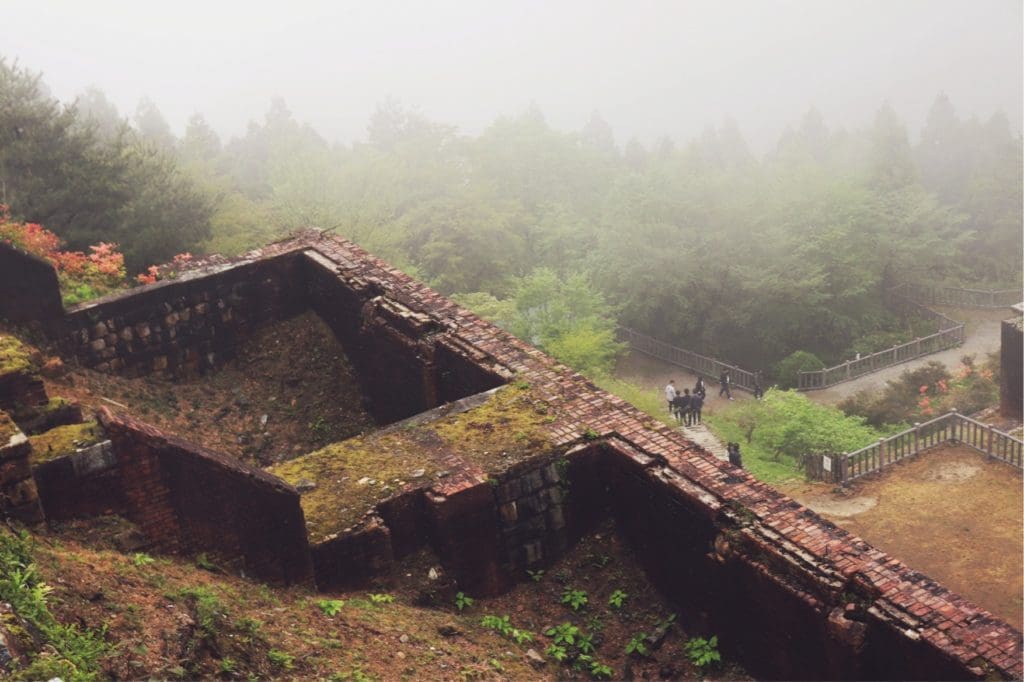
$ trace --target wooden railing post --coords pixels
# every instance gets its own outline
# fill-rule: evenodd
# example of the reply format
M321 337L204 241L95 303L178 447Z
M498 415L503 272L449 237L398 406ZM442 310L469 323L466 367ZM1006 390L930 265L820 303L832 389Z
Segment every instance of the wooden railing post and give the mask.
M987 455L991 457L993 454L994 428L994 424L987 424L988 437L986 451Z
M916 421L913 425L914 447L914 454L916 455L920 451L919 440L919 435L920 423Z
M959 422L957 409L954 407L950 409L950 419L949 440L956 441L960 440L957 436L957 426Z

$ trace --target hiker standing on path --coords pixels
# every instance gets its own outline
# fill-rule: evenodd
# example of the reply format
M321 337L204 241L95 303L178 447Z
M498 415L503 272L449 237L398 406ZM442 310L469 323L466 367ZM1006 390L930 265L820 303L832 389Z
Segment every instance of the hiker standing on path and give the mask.
M704 401L704 396L699 393L695 393L691 396L689 418L687 425L688 426L696 425L701 423L702 415L701 413Z
M730 389L731 379L728 370L723 370L719 378L720 386L719 398L724 394L729 400L733 400Z
M693 391L694 395L699 395L702 399L706 398L706 386L702 377L698 376L695 386Z
M755 379L753 389L753 394L754 398L759 400L763 397L764 393L757 379Z
M665 395L670 413L673 413L673 401L678 395L675 385L674 379L671 379L664 389Z
M743 468L742 458L740 452L740 444L731 442L727 444L728 459L730 463L738 467Z
M673 401L673 405L675 409L675 416L678 422L688 424L692 400L689 389L684 389L683 394L677 396Z

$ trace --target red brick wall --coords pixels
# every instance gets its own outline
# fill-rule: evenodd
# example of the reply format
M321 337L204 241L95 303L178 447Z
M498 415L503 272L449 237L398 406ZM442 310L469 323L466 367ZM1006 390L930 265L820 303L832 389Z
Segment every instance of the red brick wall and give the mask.
M312 578L312 568L299 496L293 488L275 477L223 455L161 432L154 428L126 417L117 417L103 409L99 417L113 443L127 514L163 551L209 552L253 575L269 580L290 583L309 583Z

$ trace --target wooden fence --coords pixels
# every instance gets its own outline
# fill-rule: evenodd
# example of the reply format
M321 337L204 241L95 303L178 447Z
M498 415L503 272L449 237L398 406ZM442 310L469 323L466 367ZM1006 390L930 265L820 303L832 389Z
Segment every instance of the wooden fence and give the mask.
M903 284L904 296L926 305L937 305L955 307L997 308L1007 308L1024 300L1024 292L1020 289L990 290L983 290L925 284Z
M760 373L742 369L732 364L728 363L668 344L625 327L619 327L618 334L620 340L629 344L631 349L679 366L717 382L722 371L729 371L732 386L748 391L753 392L755 382L760 381Z
M834 483L845 484L926 450L951 442L963 444L979 452L1021 469L1024 441L959 413L955 410L944 415L872 444L853 452L836 455L816 455L808 458L807 472L810 476Z
M886 291L886 302L890 307L904 315L914 315L927 319L934 324L936 332L928 336L911 341L828 368L799 373L797 388L801 390L812 390L825 388L926 355L962 345L964 338L964 324L928 308L914 300L908 294L908 285L903 284Z

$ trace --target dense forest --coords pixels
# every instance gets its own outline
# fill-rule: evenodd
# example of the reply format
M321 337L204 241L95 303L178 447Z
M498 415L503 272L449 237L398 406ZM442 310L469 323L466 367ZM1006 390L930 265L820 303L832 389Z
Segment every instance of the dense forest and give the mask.
M42 224L76 250L98 242L117 242L132 275L183 252L238 253L299 227L314 225L346 236L582 370L605 371L614 359L616 323L754 369L769 370L796 350L812 353L826 363L889 345L915 332L882 305L883 287L905 279L1005 287L1020 285L1022 242L1021 136L1000 113L985 121L959 118L951 100L939 93L916 141L891 106L884 103L863 130L834 129L812 108L762 157L751 152L736 124L727 120L693 140L619 144L597 112L580 132L555 131L536 108L497 120L475 138L388 100L371 113L365 142L337 145L295 119L280 98L243 136L223 142L198 113L178 138L155 105L144 99L130 117L120 113L97 87L66 104L52 98L39 74L0 59L0 199L13 219Z

